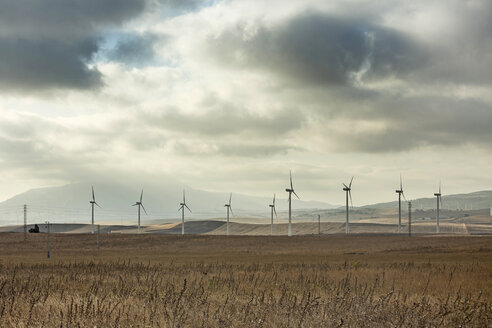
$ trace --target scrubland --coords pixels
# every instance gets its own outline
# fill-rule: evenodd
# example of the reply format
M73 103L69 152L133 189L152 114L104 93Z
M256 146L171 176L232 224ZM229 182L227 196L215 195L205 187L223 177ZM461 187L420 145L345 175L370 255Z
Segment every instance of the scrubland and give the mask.
M235 236L101 235L101 249L96 249L96 236L57 234L50 236L51 258L46 258L46 234L29 235L26 243L19 233L2 233L0 237L0 326L5 327L346 327L492 327L492 237L448 236L345 236L339 235L321 236L269 237Z

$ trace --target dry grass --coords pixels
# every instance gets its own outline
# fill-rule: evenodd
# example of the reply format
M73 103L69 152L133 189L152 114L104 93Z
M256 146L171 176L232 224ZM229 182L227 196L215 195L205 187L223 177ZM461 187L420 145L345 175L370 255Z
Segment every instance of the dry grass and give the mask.
M95 250L95 235L52 235L52 259L45 259L45 235L29 236L29 243L23 243L22 234L0 234L0 325L4 327L315 327L373 327L492 326L492 237L409 237L390 236L256 237L129 235L106 235L101 238L101 250Z

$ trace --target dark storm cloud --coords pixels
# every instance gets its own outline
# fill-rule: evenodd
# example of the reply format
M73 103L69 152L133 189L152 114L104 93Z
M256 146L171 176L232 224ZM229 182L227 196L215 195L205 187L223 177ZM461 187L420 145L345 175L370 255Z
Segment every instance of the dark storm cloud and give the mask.
M88 68L86 64L97 49L97 40L91 39L77 41L73 43L54 40L34 40L6 38L0 37L0 89L36 90L50 88L78 88L83 89L101 86L101 74L97 70Z
M0 3L0 85L3 90L34 90L44 90L54 88L74 88L85 89L98 87L101 83L101 74L95 69L90 69L87 64L98 49L98 41L102 28L116 26L127 20L137 16L145 9L146 0L111 0L107 1L91 0L77 1L55 0L42 1L24 0L7 0Z
M402 33L384 28L366 19L330 16L312 12L297 16L275 27L259 26L257 32L248 37L244 28L240 27L225 32L218 37L210 39L210 49L218 59L226 63L246 68L254 67L269 70L286 76L293 80L299 80L304 83L323 84L346 84L355 73L367 68L370 75L376 77L391 75L404 75L425 62L425 53L419 45L408 36Z
M65 41L73 36L90 35L99 27L107 25L119 24L136 16L144 10L147 0L107 0L103 1L97 0L48 0L44 1L28 0L3 0L0 5L0 20L1 34L7 34L12 36L55 37L61 40L65 35Z
M479 85L492 85L492 1L486 0L477 0L475 1L456 1L452 2L453 13L458 13L454 17L453 26L449 27L450 31L443 31L443 36L438 38L428 45L432 54L432 60L427 69L419 71L419 77L425 82Z

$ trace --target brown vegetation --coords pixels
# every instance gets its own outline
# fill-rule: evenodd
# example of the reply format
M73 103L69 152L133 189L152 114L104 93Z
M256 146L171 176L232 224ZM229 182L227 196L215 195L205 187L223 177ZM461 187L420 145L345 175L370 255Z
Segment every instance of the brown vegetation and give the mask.
M492 326L492 237L455 237L433 236L416 237L390 236L339 236L253 237L133 235L104 235L101 239L101 249L97 251L95 235L53 235L51 239L52 259L46 259L45 235L31 235L25 244L22 234L0 234L0 326L9 327L320 327L353 326L368 327L477 326Z

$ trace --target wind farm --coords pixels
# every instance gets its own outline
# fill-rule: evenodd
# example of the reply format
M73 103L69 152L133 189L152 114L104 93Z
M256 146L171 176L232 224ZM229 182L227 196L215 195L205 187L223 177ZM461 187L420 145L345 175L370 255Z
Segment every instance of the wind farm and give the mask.
M366 0L214 1L184 0L36 1L2 0L0 12L0 327L91 327L254 328L369 327L492 327L492 0L446 1Z

